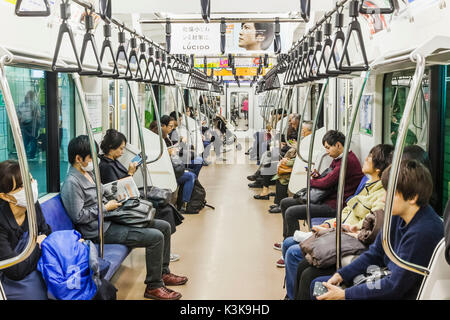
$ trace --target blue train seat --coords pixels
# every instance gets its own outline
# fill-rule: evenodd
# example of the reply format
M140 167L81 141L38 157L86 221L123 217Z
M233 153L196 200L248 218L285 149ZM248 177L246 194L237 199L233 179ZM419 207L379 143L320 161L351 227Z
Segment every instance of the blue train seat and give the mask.
M52 231L66 230L75 229L63 205L59 193L58 195L48 200L41 204L43 214L47 223L52 229ZM104 244L104 259L111 264L110 265L104 279L110 280L121 264L132 250L125 245L117 244Z

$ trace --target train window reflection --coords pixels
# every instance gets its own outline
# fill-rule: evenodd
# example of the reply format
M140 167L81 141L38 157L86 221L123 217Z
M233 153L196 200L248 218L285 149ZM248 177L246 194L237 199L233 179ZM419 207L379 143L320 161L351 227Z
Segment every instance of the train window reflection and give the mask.
M6 67L6 74L11 91L20 125L25 149L31 174L38 182L39 190L39 197L47 193L47 135L46 125L47 121L46 94L46 85L45 72L41 71L15 67ZM0 161L11 159L17 160L17 153L8 119L3 98L0 95Z
M384 119L384 143L391 143L395 145L397 139L401 118L403 114L413 75L413 71L404 71L388 74L385 79L384 92L384 110L385 114ZM430 108L429 69L426 69L422 82L422 86L418 96L413 115L409 125L405 145L411 145L416 144L428 151L429 110Z
M62 185L67 174L69 166L67 151L69 142L75 135L75 123L74 121L75 101L74 97L75 93L73 80L68 74L62 73L58 73L58 88L59 92L58 97L58 105L59 121L58 125L59 129L60 143L59 153L60 159L60 184Z

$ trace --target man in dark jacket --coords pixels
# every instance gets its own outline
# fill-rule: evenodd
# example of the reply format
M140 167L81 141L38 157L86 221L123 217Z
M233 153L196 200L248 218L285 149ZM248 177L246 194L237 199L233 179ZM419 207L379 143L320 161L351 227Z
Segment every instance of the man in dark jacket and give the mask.
M433 183L428 169L415 160L403 160L399 171L397 187L392 210L391 233L390 239L393 250L401 259L422 266L428 266L432 253L444 234L442 221L428 203L431 196ZM314 280L311 285L312 288L317 281L328 281L323 283L329 291L317 298L320 300L359 299L416 299L423 277L421 275L398 266L387 257L382 246L382 231L378 235L375 241L364 254L347 266L338 270L332 277L320 278ZM366 273L370 266L386 267L390 274L373 282L369 282L351 286L353 280L356 276ZM384 172L382 177L383 187L387 190L390 168ZM348 286L345 290L337 286L344 283Z

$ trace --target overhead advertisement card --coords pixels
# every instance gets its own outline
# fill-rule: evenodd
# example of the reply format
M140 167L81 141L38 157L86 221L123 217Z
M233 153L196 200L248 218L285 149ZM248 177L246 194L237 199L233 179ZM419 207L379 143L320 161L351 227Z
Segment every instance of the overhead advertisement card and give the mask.
M217 55L221 53L220 46L220 23L200 24L176 24L172 24L171 53L178 54L195 54L196 56L209 55ZM274 51L275 27L275 23L259 23L248 22L242 23L227 24L226 35L225 54L232 53L270 53ZM294 25L290 23L281 23L280 28L281 52L286 53L290 48L292 44Z
M216 55L220 53L220 24L176 24L172 24L171 43L171 53L180 54L210 55L214 54Z

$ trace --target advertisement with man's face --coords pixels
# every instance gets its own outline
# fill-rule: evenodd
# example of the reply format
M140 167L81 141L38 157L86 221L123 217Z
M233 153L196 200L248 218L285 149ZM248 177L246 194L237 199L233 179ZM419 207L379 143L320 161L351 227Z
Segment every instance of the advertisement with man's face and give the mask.
M246 22L244 23L227 24L225 37L226 41L225 46L225 54L232 53L242 53L249 52L254 53L273 52L275 35L275 23L266 23ZM220 24L212 24L207 25L203 24L174 24L172 27L172 44L171 53L206 55L220 54ZM291 23L280 24L280 31L281 51L286 52L291 48L294 28Z

